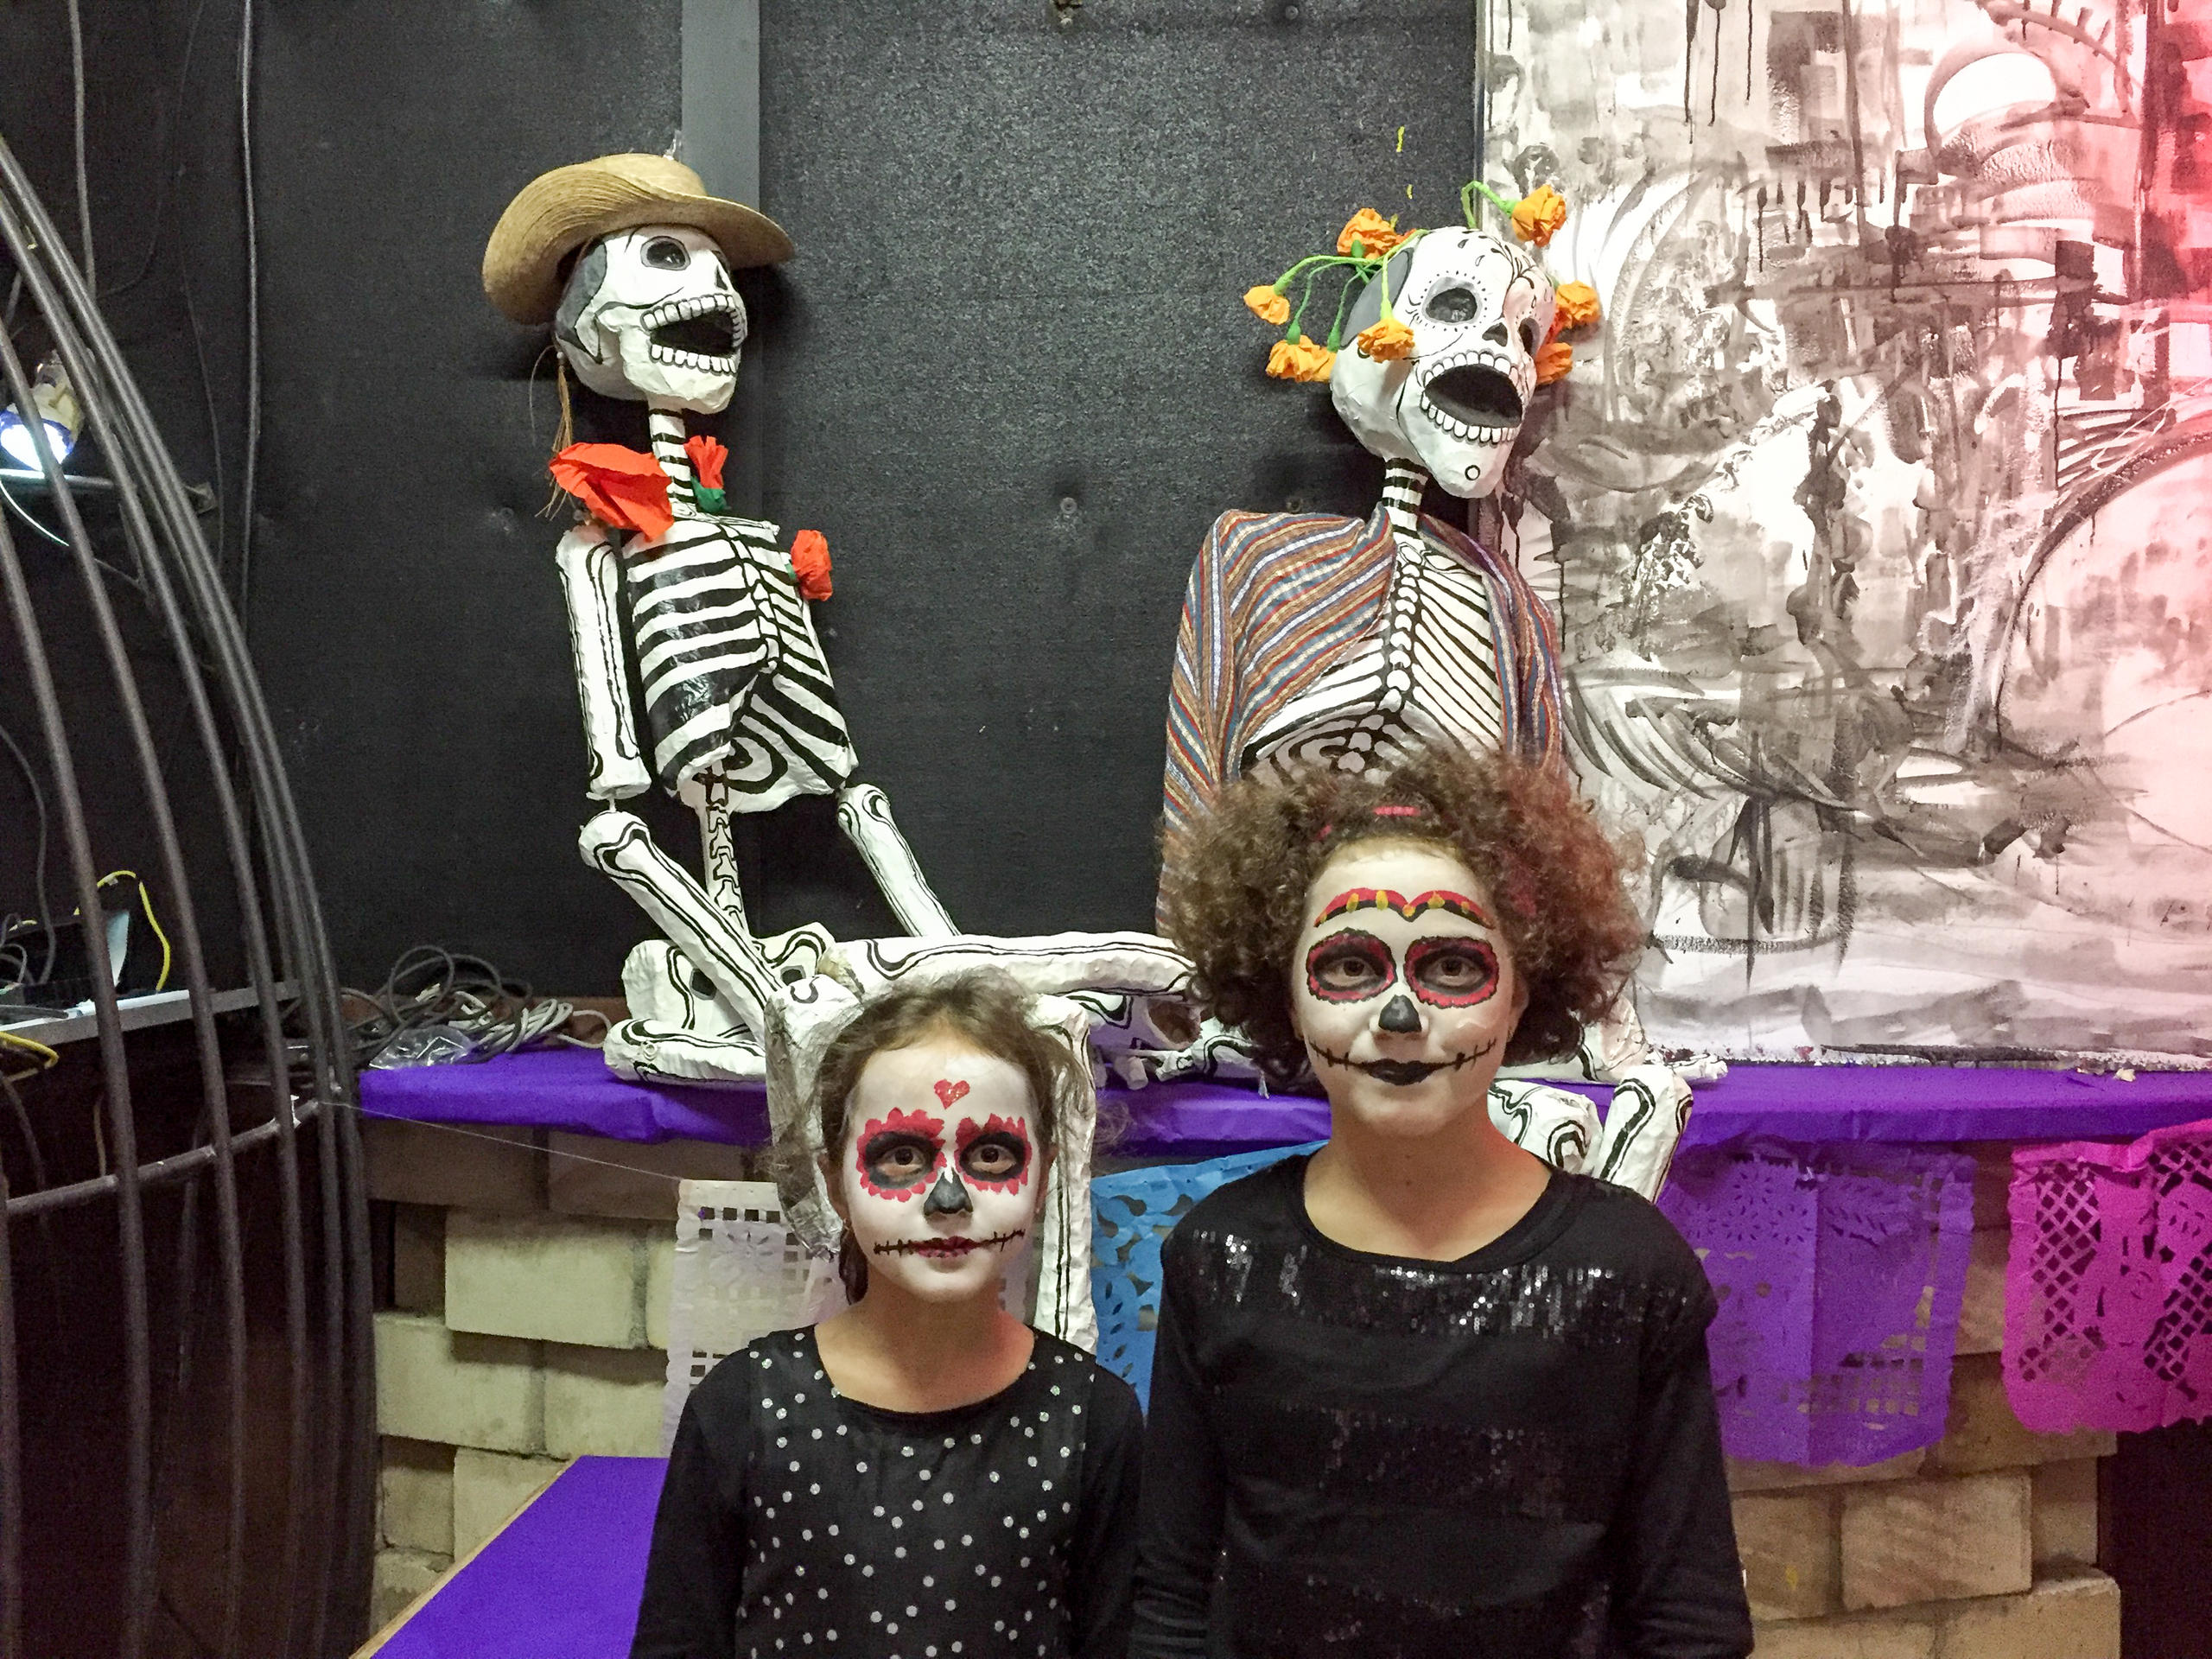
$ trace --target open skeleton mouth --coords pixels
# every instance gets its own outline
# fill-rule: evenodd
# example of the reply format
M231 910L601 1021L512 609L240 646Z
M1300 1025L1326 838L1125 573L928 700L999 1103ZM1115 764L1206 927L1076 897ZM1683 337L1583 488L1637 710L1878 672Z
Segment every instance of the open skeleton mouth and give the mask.
M1330 1064L1361 1071L1389 1087L1412 1087L1440 1071L1455 1071L1481 1059L1496 1046L1494 1042L1444 1062L1421 1062L1384 1059L1361 1063L1315 1045L1313 1052Z
M1026 1236L1026 1230L1015 1230L984 1240L954 1236L907 1241L887 1241L874 1247L873 1255L910 1254L934 1259L957 1258L976 1250L989 1249L1001 1249Z
M1420 388L1423 410L1441 430L1466 442L1497 443L1510 440L1524 417L1524 403L1510 377L1508 359L1501 353L1484 348L1446 358Z
M651 355L655 361L709 372L730 373L736 369L735 350L741 340L734 296L716 294L689 296L666 302L646 311L640 321L649 337Z

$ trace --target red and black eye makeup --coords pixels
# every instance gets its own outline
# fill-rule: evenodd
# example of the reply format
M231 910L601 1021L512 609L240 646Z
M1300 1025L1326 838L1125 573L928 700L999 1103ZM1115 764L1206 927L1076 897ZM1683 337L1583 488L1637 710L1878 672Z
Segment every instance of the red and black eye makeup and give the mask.
M1026 1185L1032 1158L1032 1149L1027 1126L1020 1121L994 1114L983 1122L963 1121L956 1130L956 1156L962 1175L973 1185L985 1191L1016 1193Z
M863 1189L874 1196L904 1201L922 1191L944 1162L942 1135L944 1121L924 1112L893 1109L882 1117L867 1122L857 1138L855 1166Z
M1396 979L1395 959L1389 946L1376 937L1356 929L1345 929L1319 941L1308 952L1306 963L1306 988L1319 1000L1333 1002L1351 1002L1367 1000L1388 988Z
M1466 937L1431 937L1416 941L1406 952L1406 978L1416 995L1432 1006L1453 1008L1472 1007L1486 1001L1496 993L1500 979L1495 950L1487 942Z

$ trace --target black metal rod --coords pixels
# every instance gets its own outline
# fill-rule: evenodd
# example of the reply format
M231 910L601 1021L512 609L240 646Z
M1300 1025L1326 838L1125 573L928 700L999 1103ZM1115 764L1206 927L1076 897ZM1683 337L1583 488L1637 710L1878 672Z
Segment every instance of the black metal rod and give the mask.
M8 1229L0 1226L0 1659L22 1659L22 1613L25 1581L22 1565L23 1497L22 1478L20 1386L12 1275L12 1261ZM8 1185L3 1167L0 1169L0 1207L7 1203Z
M17 1219L68 1208L102 1198L117 1192L120 1183L117 1173L111 1172L106 1175L8 1198L5 1218L11 1223ZM156 1187L179 1180L208 1167L214 1161L213 1147L203 1145L162 1160L137 1166L135 1173L140 1187ZM270 1120L233 1135L232 1146L234 1157L278 1139L278 1124ZM297 1111L301 1122L310 1121L320 1114L320 1103L302 1103Z
M0 585L13 615L45 739L83 926L106 1095L107 1128L117 1168L118 1221L124 1295L126 1445L126 1604L124 1618L123 1659L143 1659L151 1570L149 1549L151 1408L149 1318L143 1232L130 1078L105 929L100 926L98 880L64 719L40 629L12 537L0 519Z
M232 612L180 479L82 279L65 258L54 257L50 275L83 327L88 346L56 336L118 475L118 493L158 601L167 594L161 551L166 547L226 698L261 830L281 963L302 984L308 1066L316 1097L350 1105L353 1083L337 1006L336 982L307 868L303 838L237 617ZM325 1584L353 1605L365 1605L374 1451L365 1197L359 1186L358 1143L348 1113L339 1115L340 1250L333 1251L326 1231L325 1300L342 1306L353 1388L326 1389L326 1422L352 1456L325 1464L346 1489L335 1506L307 1502L308 1405L302 1215L283 1041L276 1027L254 883L241 874L242 893L251 912L245 941L261 1005L280 1155L288 1164L279 1187L284 1210L288 1340L293 1364L291 1501L287 1504L284 1590ZM0 187L16 198L41 250L59 246L50 221L6 145L0 143ZM339 1573L327 1573L327 1523L344 1527L347 1549ZM318 1523L313 1563L300 1560L302 1517ZM191 652L170 598L166 615L181 652ZM231 817L234 866L244 871L243 834ZM66 308L41 291L41 307L59 324ZM228 795L219 760L215 765L219 800ZM160 534L147 526L148 505Z
M243 1581L245 1529L246 1328L243 1268L235 1175L232 1166L227 1095L212 1010L213 999L194 899L166 782L132 667L92 545L41 420L24 424L54 495L54 504L82 580L137 765L145 806L153 828L171 921L172 946L181 959L213 1155L219 1257L224 1278L229 1394L229 1503L226 1542L221 1653L234 1656ZM0 331L0 372L18 409L33 408L30 379L10 340ZM142 568L156 556L149 545L141 551ZM0 220L11 216L0 202ZM97 912L86 912L87 927Z

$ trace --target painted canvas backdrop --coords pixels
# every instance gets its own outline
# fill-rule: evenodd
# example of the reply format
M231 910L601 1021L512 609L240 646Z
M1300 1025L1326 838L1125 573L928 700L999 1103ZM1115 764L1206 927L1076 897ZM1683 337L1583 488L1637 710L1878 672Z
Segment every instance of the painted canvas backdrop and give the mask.
M1793 9L1764 0L1493 0L1486 172L1503 187L1557 180L1576 207L1550 262L1600 289L1607 322L1539 418L1495 525L1562 613L1576 759L1590 790L1647 842L1654 938L1640 986L1646 1020L1662 1040L1774 1055L1809 1045L1984 1052L2106 1047L2202 1054L2212 976L2212 553L2208 553L2212 193L2196 168L2212 118L2212 3L2037 8L1927 0Z

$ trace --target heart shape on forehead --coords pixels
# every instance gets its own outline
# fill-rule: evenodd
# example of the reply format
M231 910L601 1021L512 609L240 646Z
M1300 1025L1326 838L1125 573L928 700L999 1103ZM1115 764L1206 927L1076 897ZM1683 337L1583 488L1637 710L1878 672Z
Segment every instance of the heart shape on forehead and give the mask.
M959 1081L939 1079L933 1085L934 1090L943 1105L949 1109L970 1092L970 1084L963 1080Z

